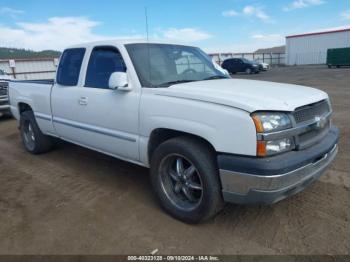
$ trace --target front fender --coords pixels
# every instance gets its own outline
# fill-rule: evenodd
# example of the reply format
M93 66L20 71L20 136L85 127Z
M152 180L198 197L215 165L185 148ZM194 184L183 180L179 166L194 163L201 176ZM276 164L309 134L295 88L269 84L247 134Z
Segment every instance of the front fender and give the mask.
M210 143L217 152L242 155L256 156L256 133L255 126L248 112L227 106L199 101L169 97L151 95L142 98L140 110L140 133L141 137L140 150L141 159L146 159L148 141L153 130L161 128L170 129L187 133L203 138Z

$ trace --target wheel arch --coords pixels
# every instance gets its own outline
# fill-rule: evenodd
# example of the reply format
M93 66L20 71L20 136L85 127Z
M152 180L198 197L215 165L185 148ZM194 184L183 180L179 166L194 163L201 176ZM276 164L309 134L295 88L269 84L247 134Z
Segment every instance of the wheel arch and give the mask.
M192 138L197 140L204 144L214 153L216 153L215 147L208 140L201 136L194 134L186 132L168 128L157 128L152 131L150 136L149 138L147 151L148 155L148 159L150 162L150 158L151 160L153 154L159 145L170 139L183 136Z
M33 111L32 107L27 103L23 102L19 102L18 105L18 110L19 114L20 114L26 111Z

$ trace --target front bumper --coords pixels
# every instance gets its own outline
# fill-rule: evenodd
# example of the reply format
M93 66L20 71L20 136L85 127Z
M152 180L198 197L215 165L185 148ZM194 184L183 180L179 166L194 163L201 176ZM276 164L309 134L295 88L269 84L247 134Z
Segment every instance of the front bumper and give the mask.
M0 96L0 113L9 112L10 110L9 100L7 96Z
M338 151L337 145L339 134L338 128L333 127L323 141L312 147L301 151L294 151L273 157L265 158L260 158L225 155L219 155L218 158L223 197L225 201L240 204L271 204L282 200L303 190L320 177L331 163L334 159Z

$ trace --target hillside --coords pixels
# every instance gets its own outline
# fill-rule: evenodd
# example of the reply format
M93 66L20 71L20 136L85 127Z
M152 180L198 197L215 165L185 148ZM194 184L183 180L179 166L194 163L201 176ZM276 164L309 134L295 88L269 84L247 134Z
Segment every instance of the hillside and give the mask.
M259 49L253 53L261 54L264 53L285 53L285 46L279 46L275 47L262 49Z
M9 48L0 47L0 59L12 59L31 58L40 58L53 57L55 58L60 56L61 52L52 50L35 51L23 49Z

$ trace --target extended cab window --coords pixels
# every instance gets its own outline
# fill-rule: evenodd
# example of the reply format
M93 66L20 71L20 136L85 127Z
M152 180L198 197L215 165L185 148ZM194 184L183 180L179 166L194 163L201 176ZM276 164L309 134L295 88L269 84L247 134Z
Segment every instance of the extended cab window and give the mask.
M80 71L85 52L85 48L74 48L72 49L68 49L64 51L61 57L60 62L60 63L57 74L57 83L61 85L68 86L76 86L78 83Z
M96 47L92 52L89 62L86 77L85 86L95 88L108 88L109 79L112 73L117 72L126 72L126 68L125 64L121 55L117 49L112 47Z

